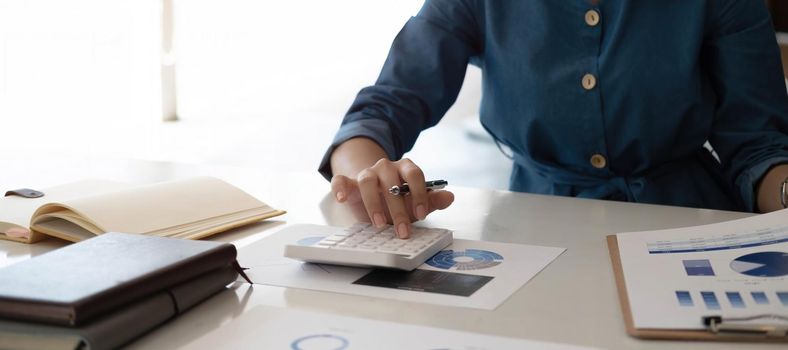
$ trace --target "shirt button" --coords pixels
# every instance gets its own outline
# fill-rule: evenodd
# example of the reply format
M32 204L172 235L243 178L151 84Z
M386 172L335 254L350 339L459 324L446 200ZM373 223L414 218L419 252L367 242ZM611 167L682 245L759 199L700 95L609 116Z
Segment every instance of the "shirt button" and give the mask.
M582 81L582 85L585 90L589 90L593 89L596 85L597 81L596 82L596 77L592 74L588 73L583 76Z
M599 23L600 17L599 13L595 10L588 10L585 14L585 21L587 25L593 27L595 26Z
M595 168L600 169L604 168L606 165L606 159L603 155L599 154L593 154L590 159L590 161L591 165Z

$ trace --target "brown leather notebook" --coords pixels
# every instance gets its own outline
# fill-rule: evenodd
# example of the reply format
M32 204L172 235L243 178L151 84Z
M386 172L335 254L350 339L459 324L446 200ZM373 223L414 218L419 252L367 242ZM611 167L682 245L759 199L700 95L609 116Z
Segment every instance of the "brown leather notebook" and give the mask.
M87 350L116 349L174 318L206 299L223 290L229 284L236 280L238 273L233 267L226 267L202 275L183 283L143 298L97 318L81 326L74 327L50 325L18 321L8 321L0 319L0 349L14 349Z
M120 233L107 233L0 269L0 318L37 322L69 326L78 326L125 305L212 271L234 265L237 253L233 244L199 241Z

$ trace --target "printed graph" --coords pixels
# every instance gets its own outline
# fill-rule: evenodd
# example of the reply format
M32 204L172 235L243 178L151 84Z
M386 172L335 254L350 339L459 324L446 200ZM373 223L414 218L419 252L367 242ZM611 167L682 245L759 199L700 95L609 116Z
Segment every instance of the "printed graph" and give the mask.
M700 260L683 260L683 265L688 276L714 276L715 274L711 265L710 261L706 259L702 259Z
M769 304L769 300L766 294L767 293L754 291L750 293L752 294L751 295L756 304L762 305L766 305Z
M436 268L448 270L475 270L488 268L496 266L502 263L504 259L500 254L490 251L484 250L468 249L463 251L445 250L438 253L426 261L427 264Z
M778 277L788 275L788 253L782 252L759 252L741 256L733 260L730 264L731 269L739 273L750 276L759 277Z
M751 307L760 307L771 304L771 300L778 300L780 304L788 307L788 292L784 291L767 292L763 291L723 291L725 292L706 291L694 292L686 290L676 290L675 296L679 306L684 307L695 307L695 301L693 298L693 294L699 297L706 309L711 310L720 310L732 308L735 309L743 309ZM718 297L718 295L724 296L728 303L723 303L724 299Z
M291 350L310 350L314 349L333 350L343 350L348 349L350 342L344 337L332 334L315 334L301 337L295 340L291 344Z
M725 293L732 307L737 308L745 308L745 304L743 299L740 293L738 292L727 292Z
M647 243L647 248L650 254L662 254L715 251L724 250L737 249L762 246L788 242L788 227L780 227L775 229L739 234L729 234L711 237L697 237L685 240L659 240Z
M777 292L777 298L779 299L783 306L788 306L788 292Z
M676 291L676 296L678 300L680 306L688 306L690 307L694 305L690 293L687 291Z
M722 309L717 298L714 292L710 291L702 291L701 293L701 297L704 302L705 306L706 304L707 309L714 310L718 310Z

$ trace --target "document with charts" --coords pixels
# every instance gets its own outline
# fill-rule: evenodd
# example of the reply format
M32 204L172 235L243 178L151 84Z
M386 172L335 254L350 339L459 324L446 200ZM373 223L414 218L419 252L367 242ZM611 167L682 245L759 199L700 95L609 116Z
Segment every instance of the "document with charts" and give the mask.
M344 350L361 349L397 350L404 349L420 350L437 349L476 350L572 350L592 349L586 347L486 335L482 334L419 326L304 311L263 306L258 306L245 313L225 326L206 334L183 347L182 350L195 349L291 349L295 350L324 349Z
M435 255L413 271L400 271L385 269L375 269L306 263L282 256L286 244L315 244L327 235L320 231L305 231L289 226L257 242L239 249L238 262L247 269L247 274L256 283L286 287L290 287L424 303L473 308L492 310L496 308L562 253L566 249L562 248L455 239L451 245Z
M612 236L611 253L617 248L620 258L620 265L625 288L619 288L622 301L628 301L634 329L706 330L701 317L708 316L721 316L727 318L736 318L767 314L788 314L788 209L776 212L715 224L666 230L625 233Z

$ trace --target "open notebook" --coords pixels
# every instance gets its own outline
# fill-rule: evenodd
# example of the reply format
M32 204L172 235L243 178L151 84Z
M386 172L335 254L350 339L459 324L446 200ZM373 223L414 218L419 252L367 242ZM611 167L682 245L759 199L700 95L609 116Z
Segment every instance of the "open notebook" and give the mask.
M100 180L86 180L42 190L45 196L38 198L27 198L19 196L8 196L0 198L0 239L31 243L41 240L48 235L76 242L110 231L192 239L198 239L233 228L286 213L275 209L237 188L219 179L208 177L197 177L188 179L142 186L134 186L122 183Z

